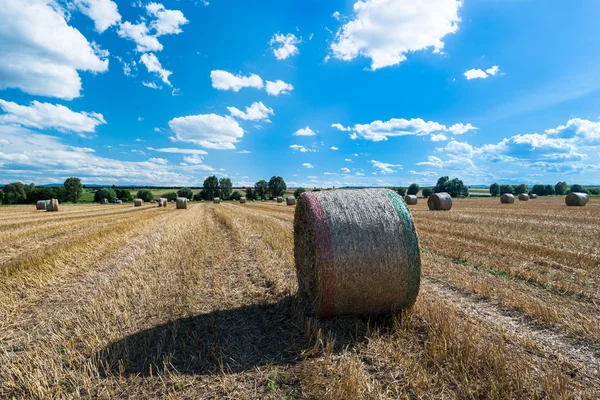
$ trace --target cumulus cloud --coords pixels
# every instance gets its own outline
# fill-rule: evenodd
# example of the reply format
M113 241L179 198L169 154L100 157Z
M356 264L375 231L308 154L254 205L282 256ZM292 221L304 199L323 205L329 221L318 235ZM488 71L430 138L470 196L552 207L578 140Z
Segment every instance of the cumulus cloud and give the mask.
M306 168L311 169L315 167L312 164L308 163L303 163L302 166Z
M308 149L301 145L294 144L294 145L289 146L289 148L299 151L303 153L310 152L315 152L318 150L314 149Z
M75 0L74 5L84 14L94 21L96 31L102 33L111 26L115 25L121 21L121 15L119 14L117 4L111 0Z
M266 81L266 85L265 90L270 95L277 96L280 94L287 94L295 88L292 85L281 80L275 81Z
M144 21L134 24L127 21L119 25L119 29L117 32L120 37L126 38L132 40L136 43L136 50L140 52L156 51L160 51L163 49L163 45L158 40L156 36L151 34L151 31Z
M159 76L164 83L170 86L172 86L169 80L169 76L173 73L163 68L157 57L152 53L147 53L142 55L139 61L145 65L149 73L154 73Z
M396 172L396 170L392 169L392 167L400 169L402 169L402 165L385 163L379 161L373 160L369 161L372 163L375 168L379 170L379 173L383 174L387 174Z
M23 106L16 103L7 101L0 99L0 107L5 114L0 114L0 124L18 124L23 126L41 129L54 129L64 132L74 132L82 135L86 133L91 133L95 132L96 127L106 123L102 114L93 112L75 112L64 106L34 101L28 106Z
M467 80L478 79L485 79L489 76L494 76L499 71L499 67L498 66L494 66L484 71L480 69L472 69L465 72L464 75L465 76Z
M432 142L445 141L449 139L443 134L432 134L431 137Z
M267 107L261 102L254 102L251 106L247 107L245 112L242 111L234 107L227 107L228 110L233 117L240 118L244 120L249 120L253 121L264 120L264 122L271 122L269 119L269 115L274 115L273 109Z
M457 123L447 128L449 129L447 130L456 135L461 135L469 131L478 129L469 123L465 124L461 123Z
M204 155L208 154L206 151L198 149L194 149L172 148L174 147L166 148L155 148L149 147L146 149L158 152L176 154L183 154L200 155Z
M162 89L162 87L157 85L155 82L149 82L143 81L142 84L143 86L148 87L154 89Z
M98 46L93 46L79 31L68 24L61 9L41 0L4 0L0 9L0 80L0 89L17 88L27 93L70 100L80 96L81 80L78 71L88 71L94 73L105 72L108 68L105 51L100 51Z
M425 171L419 172L412 170L408 173L412 175L427 176L438 176L438 174L436 172L432 171Z
M306 128L302 128L293 133L294 136L314 136L317 134L308 126L304 127Z
M235 149L235 143L244 136L244 131L235 119L230 116L221 116L214 114L202 114L175 118L169 121L169 127L175 134L175 140L185 142L194 143L205 148L218 149Z
M164 165L168 164L168 160L167 160L163 158L151 158L147 160L149 161L148 162L157 164Z
M330 149L336 151L338 150L338 147L333 146L332 145Z
M250 87L258 89L262 89L264 85L261 77L255 74L252 74L248 76L234 75L226 71L220 70L213 70L211 73L212 87L221 90L231 90L236 92L245 87Z
M330 126L334 128L335 128L341 131L349 131L352 129L349 127L345 127L339 123L335 123Z
M352 171L349 168L345 167L344 167L340 169L340 171L345 173L349 173Z
M151 28L153 28L155 32L155 36L159 36L173 34L178 34L182 32L181 26L186 24L189 22L180 10L167 10L162 4L156 3L149 3L146 7L148 13L155 18L150 24Z
M301 39L298 39L295 35L290 33L286 35L281 34L277 32L271 39L269 43L273 50L275 57L279 60L283 60L287 58L295 55L299 53L297 46L297 44L301 43Z
M441 52L444 47L443 39L446 35L454 33L458 30L459 17L458 10L462 4L462 0L418 0L410 2L405 2L394 0L361 0L354 4L354 18L342 26L338 31L333 42L330 47L333 57L347 61L354 60L357 56L371 58L371 69L373 70L398 64L405 60L408 53L431 48L436 52Z

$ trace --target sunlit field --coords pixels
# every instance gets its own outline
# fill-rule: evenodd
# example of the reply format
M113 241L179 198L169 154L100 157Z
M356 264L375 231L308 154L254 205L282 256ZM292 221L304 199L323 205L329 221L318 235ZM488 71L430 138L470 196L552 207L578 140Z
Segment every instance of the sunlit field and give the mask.
M187 210L130 205L66 205L58 212L35 211L35 206L0 207L0 398L254 398L360 399L365 398L593 398L600 397L600 198L591 198L586 207L566 207L563 198L554 197L501 205L498 198L456 199L450 212L430 212L424 199L410 208L419 234L422 262L421 290L415 306L400 315L370 319L345 317L319 321L306 317L295 306L296 282L293 252L294 207L272 202L226 203L191 203Z

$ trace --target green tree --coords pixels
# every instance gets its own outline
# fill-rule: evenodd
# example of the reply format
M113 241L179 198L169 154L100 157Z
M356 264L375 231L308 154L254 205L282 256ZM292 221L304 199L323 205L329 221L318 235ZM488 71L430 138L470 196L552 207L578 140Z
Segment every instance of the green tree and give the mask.
M492 197L493 195L494 197L499 195L500 188L498 184L496 183L492 183L494 184L490 185L489 191Z
M528 193L528 186L525 184L520 184L514 187L514 194L519 195L519 194Z
M256 191L252 188L246 188L246 196L247 200L256 200L257 196L256 195Z
M540 184L535 184L531 190L531 193L535 194L539 196L542 196L546 195L546 188L545 186Z
M27 201L27 197L24 184L20 182L16 182L7 184L3 188L3 204L23 204Z
M501 195L504 194L514 194L514 189L512 185L504 184L502 186L501 184L499 190Z
M268 187L271 193L272 197L276 197L283 196L287 188L286 184L282 177L278 176L273 176L270 180L268 184Z
M401 186L395 189L398 194L403 197L404 196L406 195L406 191L407 189Z
M184 197L188 199L192 199L193 195L193 191L191 189L184 187L183 187L177 191L177 195L180 197Z
M255 183L255 190L258 197L262 199L266 199L266 196L268 188L268 184L265 180L261 180Z
M434 186L433 191L436 193L444 192L448 192L448 187L449 177L447 176L443 176L438 179L438 180L436 185Z
M420 189L420 187L418 184L414 183L412 183L408 188L407 194L412 195L417 195Z
M568 186L566 182L558 182L555 186L555 194L559 195L563 195L566 194L567 188Z
M130 191L131 190L125 189L117 189L119 188L115 189L116 195L117 198L122 200L123 201L133 201L133 196Z
M570 186L569 193L577 192L582 193L588 193L588 191L578 184L574 184Z
M94 202L101 202L102 200L103 199L107 199L111 203L113 199L117 197L116 192L114 189L110 188L102 188L98 190L97 190L94 196Z
M456 178L450 179L447 175L439 178L436 185L433 189L435 193L446 192L452 197L457 197L461 195L468 196L468 188L464 185L463 181Z
M162 195L161 197L163 197L167 199L167 201L171 202L172 201L176 201L178 194L175 192L169 192L167 193Z
M589 190L589 194L598 195L600 194L600 189L598 188L592 188L590 189Z
M549 184L545 186L545 195L554 195L555 193L555 187Z
M299 198L302 193L306 192L306 189L302 187L300 187L295 190L293 195L294 195L295 198Z
M230 198L232 200L238 201L242 197L242 193L240 191L236 190L231 193ZM247 197L246 198L247 200Z
M66 192L65 188L60 186L57 186L53 188L54 196L55 199L59 200L59 202L63 202L67 201L66 198Z
M65 192L65 200L71 202L76 203L81 196L83 192L83 187L81 182L79 178L75 177L71 177L66 179L63 185Z
M228 178L221 178L219 181L220 193L220 197L224 200L225 200L229 199L232 193L232 183L230 179Z
M149 189L139 189L136 195L137 198L141 199L145 202L151 202L153 199L154 201L154 196L151 190Z
M203 195L202 191L200 191L196 193L193 196L193 200L195 201L199 201L203 199Z
M422 196L426 198L427 198L432 194L434 193L433 189L429 188L424 188L422 191Z
M217 177L213 175L206 178L203 183L203 192L205 200L212 200L216 197L219 197L219 182Z
M40 200L47 200L51 199L56 198L54 190L50 187L46 186L37 187L32 190L29 194L28 199L27 199L29 203L35 203Z

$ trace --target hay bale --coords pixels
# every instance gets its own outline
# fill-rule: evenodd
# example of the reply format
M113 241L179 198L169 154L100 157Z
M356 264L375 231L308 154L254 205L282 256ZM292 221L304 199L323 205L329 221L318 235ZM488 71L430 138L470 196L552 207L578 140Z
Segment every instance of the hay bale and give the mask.
M566 205L569 206L585 206L589 200L589 198L587 194L579 192L572 192L574 193L569 193L565 198Z
M46 209L48 211L52 211L56 212L59 211L59 201L56 199L52 199L48 201L47 200Z
M277 203L282 203L283 202L283 198L281 197L277 197Z
M142 206L143 204L143 200L139 198L135 198L137 199L134 199L134 206L137 207Z
M405 199L406 204L412 205L416 205L418 201L418 199L416 195L407 195L406 194Z
M529 199L529 195L524 193L522 193L518 195L518 199L521 201L528 201Z
M36 210L44 210L45 212L47 205L47 200L40 200L36 202Z
M158 207L167 207L168 203L168 200L165 198L159 198L158 203Z
M321 317L348 314L360 315L389 313L400 308L412 305L416 300L420 283L420 255L417 235L411 214L399 195L388 189L352 189L302 193L295 210L294 231L294 253L298 282L300 303L309 312Z
M500 199L501 203L509 204L513 204L515 199L513 194L505 193L500 196Z
M536 194L531 194L529 195L530 199L537 199L538 195Z
M109 202L107 198L103 198L100 200L100 204L108 204Z
M188 201L189 200L185 197L177 197L176 200L176 208L179 209L187 209Z
M435 193L429 196L428 200L428 204L429 210L450 210L452 207L452 199L449 194L445 192Z
M116 204L122 204L122 200L118 199L117 199L115 203Z
M247 201L246 197L240 197L240 204L245 204Z
M293 196L288 196L286 199L286 203L288 206L295 205L296 203L296 198Z
M218 204L222 201L221 200L219 197L215 197L213 200L213 203Z

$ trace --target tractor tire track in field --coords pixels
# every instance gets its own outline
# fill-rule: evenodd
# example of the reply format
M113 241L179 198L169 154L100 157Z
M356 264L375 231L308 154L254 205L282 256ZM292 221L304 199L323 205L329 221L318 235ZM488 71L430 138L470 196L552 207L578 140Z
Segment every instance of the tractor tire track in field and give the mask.
M540 350L539 357L551 355L553 359L564 360L572 367L570 374L573 379L579 380L591 387L597 387L600 391L600 344L594 343L571 337L554 329L540 326L516 310L495 306L484 299L467 293L441 279L429 276L421 276L421 290L427 292L434 292L440 295L444 300L457 306L483 323L490 326L494 326L509 333L526 342L532 340Z

